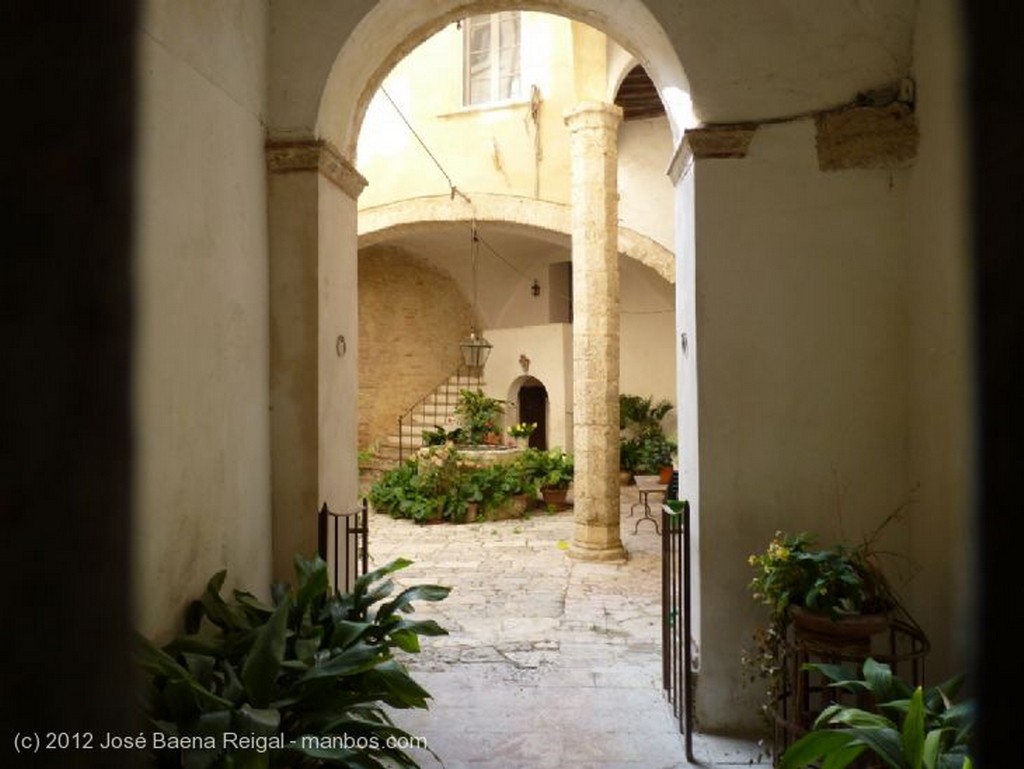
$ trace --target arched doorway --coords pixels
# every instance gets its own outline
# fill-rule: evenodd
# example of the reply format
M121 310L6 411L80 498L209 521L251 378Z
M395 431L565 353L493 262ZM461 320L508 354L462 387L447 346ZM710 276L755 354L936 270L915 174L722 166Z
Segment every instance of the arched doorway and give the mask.
M517 405L520 422L534 423L538 426L529 437L529 447L544 450L548 449L547 428L548 398L547 390L539 380L529 376L520 386L517 395Z

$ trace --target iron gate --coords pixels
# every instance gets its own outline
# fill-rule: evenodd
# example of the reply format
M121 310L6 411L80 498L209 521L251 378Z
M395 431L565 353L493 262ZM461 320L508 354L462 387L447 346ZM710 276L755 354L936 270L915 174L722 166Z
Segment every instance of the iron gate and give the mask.
M318 514L318 551L320 556L327 564L332 586L336 590L343 593L351 592L357 578L368 572L368 504L364 497L361 507L356 507L344 513L334 513L325 502Z
M676 499L675 491L678 487L677 476L666 493L666 501L662 506L662 632L663 686L675 717L684 736L687 761L694 762L692 743L693 721L693 678L691 645L692 631L691 623L690 512L688 500L678 504L679 510L673 510L667 502Z

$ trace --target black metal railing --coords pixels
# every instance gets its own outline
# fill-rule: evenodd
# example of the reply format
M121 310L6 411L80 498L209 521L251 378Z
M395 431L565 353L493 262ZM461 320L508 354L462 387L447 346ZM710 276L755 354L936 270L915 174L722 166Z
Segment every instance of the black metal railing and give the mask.
M462 389L475 389L481 387L482 381L479 368L473 368L462 364L444 380L410 407L405 413L398 417L398 460L400 464L407 455L411 455L421 444L421 435L414 432L416 424L435 426L435 422L427 417L428 406L437 406L438 400L447 403L457 402Z
M678 510L672 509L669 502L676 499L671 484L662 511L661 527L662 549L662 633L663 685L674 715L684 736L687 761L694 762L692 742L693 720L692 620L691 601L690 513L688 500L677 504Z
M334 513L325 502L318 514L318 551L320 556L327 564L332 586L335 590L345 593L351 592L357 579L368 571L368 503L364 497L361 505L343 513Z

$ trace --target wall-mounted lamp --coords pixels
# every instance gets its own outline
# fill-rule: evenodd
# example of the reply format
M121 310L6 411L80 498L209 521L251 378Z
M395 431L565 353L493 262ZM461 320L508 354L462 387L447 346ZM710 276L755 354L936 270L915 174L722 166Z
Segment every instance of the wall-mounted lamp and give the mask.
M532 296L536 297L540 295L541 289L540 285L537 279L534 279L532 283L530 288Z

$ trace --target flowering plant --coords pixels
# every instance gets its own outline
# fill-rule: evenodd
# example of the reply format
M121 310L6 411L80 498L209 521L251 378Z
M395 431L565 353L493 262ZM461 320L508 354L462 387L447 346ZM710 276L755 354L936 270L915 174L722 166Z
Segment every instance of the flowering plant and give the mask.
M827 614L833 619L846 615L881 612L894 608L896 601L884 576L870 560L867 546L849 547L839 544L830 548L814 549L812 536L805 532L790 535L780 531L775 534L764 553L749 555L748 562L756 571L749 585L754 599L770 607L774 616L785 615L791 606L798 606L817 614Z
M856 547L838 544L828 548L815 548L813 538L807 531L794 534L777 531L763 552L750 555L747 563L756 571L748 586L754 600L769 607L770 611L767 622L756 629L753 636L753 646L742 649L741 662L750 683L765 682L764 700L760 709L768 725L775 725L773 710L786 685L783 659L788 629L794 607L835 620L847 616L890 612L900 608L899 601L884 574L875 563L874 542L884 526L898 517L898 510Z
M507 428L507 431L510 436L515 438L524 437L522 438L528 437L537 429L537 423L529 423L521 422Z

